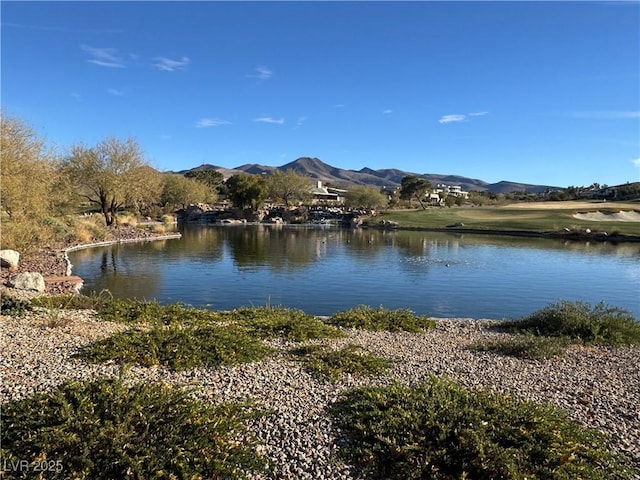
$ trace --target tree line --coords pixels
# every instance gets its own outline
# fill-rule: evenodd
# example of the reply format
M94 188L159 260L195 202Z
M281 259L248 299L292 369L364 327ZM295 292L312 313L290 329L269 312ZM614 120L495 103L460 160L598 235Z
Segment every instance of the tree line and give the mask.
M129 211L139 216L156 218L192 204L212 203L221 198L226 198L238 209L259 209L268 199L288 206L309 202L311 195L311 179L292 170L286 171L275 170L268 175L237 174L226 180L220 172L213 170L192 170L183 175L158 171L152 167L135 139L106 138L94 145L74 144L60 153L47 146L42 138L28 125L18 118L1 115L0 210L3 226L3 243L22 243L18 236L30 236L34 242L42 224L59 224L64 216L87 212L100 212L105 226L110 227L117 223L117 212ZM347 191L345 204L352 207L379 208L387 204L387 198L375 187L358 186Z

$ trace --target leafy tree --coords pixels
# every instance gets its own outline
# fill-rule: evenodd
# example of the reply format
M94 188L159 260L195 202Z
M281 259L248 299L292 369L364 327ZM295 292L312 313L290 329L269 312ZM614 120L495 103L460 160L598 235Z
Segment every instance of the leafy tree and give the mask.
M0 147L0 206L2 242L2 248L16 249L23 253L35 249L44 244L52 242L55 227L61 225L54 217L62 214L69 196L65 193L66 183L60 180L57 160L51 150L46 147L44 142L31 127L18 118L2 115L0 125L1 134Z
M387 197L383 194L380 191L377 187L367 186L353 186L347 190L345 204L349 207L354 208L377 209L386 206L388 202Z
M52 153L46 150L43 140L38 137L33 129L17 118L1 116L1 142L0 146L1 160L0 167L1 191L0 202L3 211L12 221L29 216L43 216L48 214L53 205L57 174Z
M417 199L423 209L427 209L424 203L425 195L432 190L432 184L426 180L413 175L408 175L403 178L401 182L400 198L404 200L410 200Z
M163 179L162 192L160 202L165 207L173 207L180 206L185 209L189 204L201 203L209 203L215 201L216 194L213 188L200 181L177 174L164 174Z
M454 196L449 194L444 198L445 206L447 207L451 207L456 204L457 197Z
M267 197L267 185L265 180L260 176L243 173L240 173L229 178L226 183L229 190L229 197L231 201L236 207L241 209L250 208L257 210Z
M291 201L303 201L308 200L311 196L311 184L308 177L299 173L292 169L282 171L276 169L266 178L268 195L274 199L279 199L283 201L288 208Z
M79 144L72 147L70 153L63 163L63 169L78 195L93 204L97 205L104 217L107 226L114 224L116 212L126 205L133 205L145 192L147 169L141 168L148 166L136 141L130 138L123 141L113 138L107 138L93 147L89 147Z
M142 181L131 185L132 193L135 189L135 194L129 195L131 203L125 206L132 207L141 215L146 216L161 202L161 194L163 187L163 175L158 171L147 165L142 165L134 176Z
M223 174L216 170L212 169L207 169L205 170L192 170L185 173L184 176L187 178L196 180L199 182L203 183L212 189L217 191L224 182L224 178Z

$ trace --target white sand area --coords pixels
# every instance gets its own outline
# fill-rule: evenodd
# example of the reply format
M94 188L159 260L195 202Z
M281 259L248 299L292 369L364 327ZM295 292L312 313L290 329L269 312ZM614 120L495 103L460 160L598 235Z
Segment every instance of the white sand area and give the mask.
M640 211L631 210L629 211L623 211L613 212L601 211L578 213L574 214L573 217L580 220L595 221L609 221L632 222L640 222Z

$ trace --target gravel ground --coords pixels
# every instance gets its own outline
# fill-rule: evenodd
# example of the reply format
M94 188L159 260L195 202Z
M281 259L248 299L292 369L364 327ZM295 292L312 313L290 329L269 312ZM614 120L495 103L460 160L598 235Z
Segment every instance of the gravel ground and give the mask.
M161 367L149 368L133 367L128 374L131 381L161 381L172 385L196 387L197 395L207 400L226 401L254 399L273 412L252 424L252 429L261 441L263 452L276 463L273 478L327 479L351 479L349 467L335 461L338 442L335 430L324 410L346 389L365 384L383 385L395 381L411 385L434 375L446 376L468 387L482 386L500 392L512 392L525 399L551 403L567 410L574 420L607 433L612 437L612 447L626 454L640 472L640 376L637 366L640 348L590 348L574 346L563 358L540 361L524 360L471 351L467 345L478 340L505 335L494 328L495 322L484 320L458 319L440 319L437 328L421 334L349 331L347 338L322 341L336 348L346 343L358 344L395 362L389 373L372 379L347 377L336 383L319 381L283 353L294 345L283 341L271 342L283 352L260 362L217 369L203 368L180 372ZM120 368L113 363L90 365L71 357L80 347L127 328L123 325L99 321L91 311L62 311L53 326L50 312L39 310L19 319L0 316L0 331L2 345L0 399L4 401L21 398L51 389L69 379L88 380L117 374Z
M395 366L386 374L375 378L353 378L349 376L336 383L320 382L283 353L294 345L283 341L270 342L282 352L260 362L217 369L196 369L178 373L162 367L151 368L133 367L128 374L132 382L155 380L178 386L188 385L196 387L196 394L205 399L220 401L256 399L273 413L253 423L252 429L261 441L263 451L276 465L271 479L352 479L349 467L338 462L334 458L339 440L325 409L346 389L365 384L384 385L396 380L407 385L423 381L431 375L446 376L468 387L484 387L500 392L512 392L525 399L550 403L565 409L575 421L610 435L612 447L626 455L640 474L640 347L613 348L572 346L564 357L548 360L523 360L470 350L468 346L475 341L506 335L495 328L496 322L489 320L459 319L438 319L438 327L422 334L350 331L347 338L327 340L321 343L337 348L346 343L360 345L393 361ZM99 321L93 311L64 311L56 313L41 308L21 318L0 316L0 400L4 402L49 390L69 379L89 380L118 374L119 367L113 363L90 365L72 357L80 347L125 329L124 325ZM34 259L25 259L20 269L54 275L64 275L64 256L50 249ZM17 291L1 286L0 294L17 295ZM35 295L21 292L23 298Z

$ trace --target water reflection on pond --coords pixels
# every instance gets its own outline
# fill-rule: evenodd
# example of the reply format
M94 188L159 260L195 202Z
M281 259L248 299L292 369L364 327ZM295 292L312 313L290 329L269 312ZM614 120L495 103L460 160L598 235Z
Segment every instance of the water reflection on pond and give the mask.
M213 309L229 309L245 305L281 304L302 309L310 313L327 315L360 304L409 309L432 316L491 318L520 317L561 298L595 303L601 301L628 309L640 317L640 245L572 242L545 239L398 231L356 230L325 227L275 226L248 225L219 227L209 226L185 228L181 239L117 245L76 251L69 254L76 274L85 279L85 293L109 290L116 297L155 299L164 302L180 302Z

